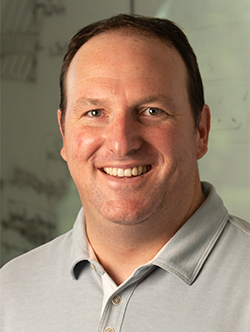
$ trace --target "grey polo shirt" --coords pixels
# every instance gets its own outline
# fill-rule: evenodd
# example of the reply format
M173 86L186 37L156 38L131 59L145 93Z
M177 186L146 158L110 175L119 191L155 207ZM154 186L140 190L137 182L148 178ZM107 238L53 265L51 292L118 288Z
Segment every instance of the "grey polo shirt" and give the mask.
M36 332L40 331L95 332L143 332L147 331L168 332L250 332L250 247L249 224L237 218L229 216L221 200L211 185L203 182L203 187L207 197L204 203L164 247L159 254L150 263L136 269L129 279L117 288L107 300L102 313L103 295L102 277L105 272L100 265L89 257L88 246L84 229L84 213L80 211L72 231L12 261L3 267L1 273L1 305L0 328L1 332Z

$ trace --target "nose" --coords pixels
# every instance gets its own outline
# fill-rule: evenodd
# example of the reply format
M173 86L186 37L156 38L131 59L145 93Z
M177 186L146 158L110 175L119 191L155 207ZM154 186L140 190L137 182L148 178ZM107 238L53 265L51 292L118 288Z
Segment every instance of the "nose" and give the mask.
M130 155L139 150L141 146L143 141L140 132L140 125L138 121L130 114L124 114L122 115L115 116L109 129L108 133L106 137L106 148L111 152L117 156L122 157Z

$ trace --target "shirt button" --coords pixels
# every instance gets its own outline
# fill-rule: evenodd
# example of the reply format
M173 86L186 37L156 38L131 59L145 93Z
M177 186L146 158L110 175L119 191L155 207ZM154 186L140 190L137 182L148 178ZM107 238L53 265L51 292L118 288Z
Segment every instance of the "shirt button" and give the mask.
M92 269L96 272L97 272L97 270L94 264L91 264Z
M119 305L121 302L121 296L117 295L113 297L112 302L113 305Z
M115 332L115 330L113 328L109 327L107 328L106 328L104 332Z

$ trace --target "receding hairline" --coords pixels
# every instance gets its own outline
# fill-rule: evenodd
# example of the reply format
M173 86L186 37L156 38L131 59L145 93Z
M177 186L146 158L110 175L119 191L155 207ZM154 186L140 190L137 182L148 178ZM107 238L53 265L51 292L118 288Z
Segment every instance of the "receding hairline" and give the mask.
M155 33L150 31L142 30L144 31L139 30L139 28L128 26L130 27L115 27L107 30L101 31L96 34L92 36L84 43L81 46L74 55L71 60L64 77L64 85L66 96L66 100L67 98L67 93L68 75L71 65L77 54L79 54L80 50L90 42L94 39L103 35L109 35L116 34L121 36L126 36L131 37L136 36L145 38L153 41L157 40L160 41L168 47L179 55L184 65L186 74L186 78L188 81L188 71L185 63L180 53L175 46L171 44L171 42L167 40L162 37L155 35Z
M132 27L128 26L130 27L113 27L109 29L102 31L98 32L94 35L92 36L85 42L81 45L72 58L68 67L68 70L71 64L71 63L75 57L83 47L94 39L98 38L104 35L109 35L116 34L122 36L134 37L133 36L143 37L146 39L153 40L151 41L157 40L161 41L164 44L173 50L174 50L182 57L180 53L176 47L169 41L163 37L159 36L158 36L153 32L145 30L138 30L140 29L136 27Z
M61 92L60 107L62 111L61 123L63 126L67 103L67 74L72 60L85 43L97 36L106 33L111 33L116 32L124 34L142 36L162 41L165 45L174 50L180 55L185 64L187 72L187 88L189 97L189 101L194 117L196 127L199 122L202 108L204 104L204 93L202 80L199 69L196 56L186 36L181 27L171 20L158 18L139 16L141 15L131 15L121 14L110 18L96 22L82 28L71 40L66 54L65 55L60 76L60 90Z

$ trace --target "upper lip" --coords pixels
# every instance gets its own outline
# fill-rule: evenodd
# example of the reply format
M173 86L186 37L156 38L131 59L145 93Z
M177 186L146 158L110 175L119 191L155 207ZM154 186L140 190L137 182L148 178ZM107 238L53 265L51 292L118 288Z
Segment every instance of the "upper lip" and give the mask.
M125 169L136 167L143 166L150 166L152 169L152 164L143 162L141 163L129 164L125 164L121 165L123 164L112 165L108 163L103 166L97 167L99 169L104 169L102 168L106 167Z

